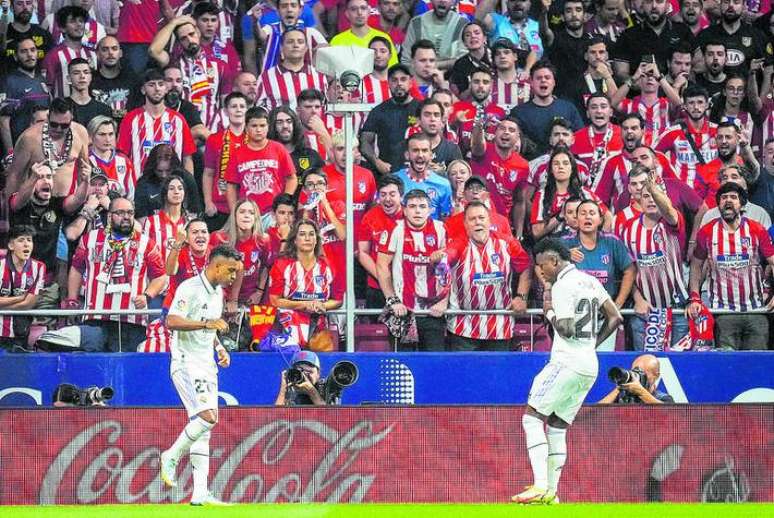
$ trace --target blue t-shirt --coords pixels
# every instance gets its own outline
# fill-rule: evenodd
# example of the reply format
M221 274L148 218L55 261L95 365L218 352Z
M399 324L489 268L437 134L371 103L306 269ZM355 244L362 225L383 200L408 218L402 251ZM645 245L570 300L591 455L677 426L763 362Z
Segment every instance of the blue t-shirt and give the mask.
M394 173L404 182L404 194L412 190L419 189L427 193L430 199L432 211L430 215L432 219L441 220L449 216L451 212L452 204L452 191L449 181L436 173L432 172L427 179L421 182L416 182L409 177L407 167Z
M584 255L584 260L575 265L578 269L597 278L611 296L615 296L618 292L617 281L624 270L633 262L624 243L613 234L599 232L596 248L591 251L582 246L577 235L562 238L569 248L579 248Z
M506 38L513 42L517 47L522 48L521 38L521 34L511 22L510 17L496 13L490 13L493 23L492 29L487 36L490 43L491 44L501 38ZM529 45L529 49L523 48L523 50L530 50L534 51L538 58L543 57L544 49L540 34L538 21L529 17L523 28L523 33L526 40Z
M312 8L318 0L313 0L305 3L299 18L299 22L296 26L303 27L316 27L316 22ZM254 40L254 19L251 15L245 14L241 20L243 40ZM262 15L259 21L259 26L264 26L281 22L278 13L272 9L267 9Z
M574 132L585 126L583 120L574 104L564 99L555 98L551 105L545 107L536 105L533 101L516 106L511 112L516 118L520 128L531 140L537 144L539 152L544 152L548 149L549 129L554 118L561 117L567 120L571 125Z

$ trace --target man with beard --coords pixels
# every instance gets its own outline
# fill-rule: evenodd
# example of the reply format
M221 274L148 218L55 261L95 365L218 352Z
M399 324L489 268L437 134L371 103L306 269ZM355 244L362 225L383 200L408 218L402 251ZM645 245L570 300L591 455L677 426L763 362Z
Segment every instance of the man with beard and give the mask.
M614 53L614 66L617 77L623 81L627 79L633 72L637 70L641 61L656 63L662 72L666 71L666 64L672 49L681 42L688 42L693 44L694 38L689 28L684 24L670 20L667 16L667 10L670 3L666 0L643 0L643 11L646 15L645 20L641 23L625 30L622 34Z
M761 274L762 268L761 257L770 265L774 265L774 245L767 231L759 224L743 215L742 208L747 200L747 191L732 181L721 187L716 194L720 217L703 226L697 236L696 248L691 260L690 279L691 297L687 312L691 318L697 318L703 307L700 290L704 282L705 266L709 271L709 305L711 309L730 310L738 314L716 315L716 346L721 349L742 350L754 349L763 350L767 349L769 325L767 316L747 313L759 309L774 311L774 299L766 303Z
M84 46L82 40L85 29L85 22L88 17L88 13L80 7L74 6L65 6L56 13L57 24L63 29L64 41L46 53L43 65L48 86L54 97L69 97L71 89L71 83L67 68L67 64L75 58L80 57L86 59L92 68L97 68L97 56L93 50Z
M368 104L379 104L390 98L389 82L387 75L389 64L395 56L392 50L389 40L376 36L369 41L368 48L374 51L374 59L373 72L363 78L363 90L362 101Z
M362 129L360 150L362 154L370 163L377 174L388 174L392 169L401 167L405 159L401 152L401 147L407 128L416 122L416 115L419 105L418 101L409 96L411 74L407 66L399 64L389 68L388 75L391 97L371 110ZM378 145L379 155L375 154Z
M445 135L446 127L444 114L445 112L440 102L430 99L425 99L421 104L417 115L419 119L418 124L420 131L430 138L432 157L430 166L432 170L445 175L446 169L449 163L457 159L462 159L462 153L459 146L455 143L449 140ZM412 128L408 129L409 134L413 134Z
M176 64L182 72L183 84L183 97L195 105L200 113L205 127L212 131L221 100L230 91L233 78L228 72L226 62L205 52L201 45L201 35L195 21L189 16L181 16L170 21L156 35L149 48L149 55L163 68L172 62ZM165 50L174 34L182 51L172 56Z
M296 175L301 178L310 170L322 168L325 164L320 154L314 148L307 147L303 125L298 115L287 106L279 106L270 112L269 121L269 139L281 143L290 154L296 167Z
M515 117L524 133L537 147L536 153L544 153L548 147L549 128L553 120L559 117L569 121L574 132L581 129L584 124L578 111L571 102L554 96L554 92L556 85L554 66L546 61L540 61L530 70L532 98L529 102L516 106L509 115Z
M256 77L253 73L246 71L242 71L235 77L233 85L233 91L238 92L245 96L248 109L254 107L257 100L258 90L258 81Z
M531 198L535 190L539 190L544 188L546 183L548 166L552 153L560 147L571 148L575 141L575 134L569 122L562 118L557 118L552 121L549 132L549 148L546 153L537 157L529 162L529 173L525 195L526 200ZM590 180L588 166L583 162L577 162L578 172L579 177L584 185L588 185Z
M491 141L494 137L495 131L500 121L504 119L506 115L505 110L493 102L491 96L492 92L493 78L491 72L487 69L479 69L473 71L470 76L470 101L460 101L454 104L449 119L452 126L456 131L461 150L467 155L470 149L470 143L474 120L478 118L482 118L487 139Z
M529 172L529 164L519 153L521 142L521 133L519 124L510 117L499 122L492 142L487 142L484 136L483 124L481 120L475 120L471 142L471 166L473 174L486 179L492 206L495 211L511 219L515 236L521 239L526 212L525 189L519 187L526 183Z
M447 309L481 311L509 309L515 314L523 314L526 310L530 283L531 267L530 257L512 235L496 233L492 229L489 209L482 201L471 201L464 210L465 238L452 241L447 250L451 288L449 293L435 309L436 313L442 315ZM447 318L448 344L451 351L509 351L516 321L513 315L459 315Z
M436 65L439 70L445 71L451 68L456 60L465 54L465 48L461 44L463 31L468 22L466 18L451 10L452 0L431 0L433 10L412 18L409 22L402 48L411 50L418 41L427 40L433 42L438 60ZM401 64L410 65L414 55L401 54Z
M93 15L94 0L75 0L67 3L71 5L81 7L87 13L87 17L84 22L84 34L82 38L83 45L88 48L94 50L99 40L105 37L107 33L104 25L99 22ZM63 29L59 26L56 18L56 14L61 7L53 6L53 12L47 15L40 25L50 32L55 43L58 44L64 40Z
M725 68L728 73L735 73L746 74L754 60L764 58L768 40L760 31L749 23L741 20L747 4L742 0L720 0L720 6L721 16L720 23L714 24L701 31L695 40L699 48L695 52L695 61L700 59L699 53L707 42L718 42L724 45L726 54Z
M600 36L593 36L585 39L585 49L583 57L587 66L582 76L583 80L579 83L580 87L574 86L572 94L570 98L581 113L586 112L586 104L590 96L600 92L612 99L618 91L609 62L608 45L605 39Z
M88 161L80 159L76 190L73 194L62 196L56 195L54 191L54 175L46 164L36 163L31 166L31 173L20 186L18 191L8 199L12 225L31 225L36 231L33 240L34 247L32 257L44 263L49 274L46 285L50 285L54 275L57 271L57 244L64 217L77 212L86 200L92 168Z
M60 98L55 98L51 102L47 120L41 125L33 125L23 132L17 141L13 152L14 158L6 173L5 195L10 196L18 190L20 185L29 178L29 172L33 164L39 163L47 165L53 172L53 196L64 197L71 194L76 164L79 158L88 160L88 152L89 138L85 128L74 122L70 101Z
M39 25L30 23L35 9L35 0L13 0L11 4L13 15L13 21L6 28L4 40L0 46L2 50L2 61L0 65L0 71L6 74L11 73L15 68L17 62L14 58L18 44L23 38L32 38L35 44L37 55L37 62L42 62L47 52L54 46L51 34Z
M701 51L700 58L704 65L704 71L696 75L695 79L695 83L707 90L708 94L711 99L720 93L723 89L727 76L725 70L727 55L724 44L718 41L706 41L700 46Z
M184 118L190 129L193 138L198 148L204 144L210 133L203 123L200 112L194 104L184 98L183 81L183 73L179 66L175 65L169 65L163 69L163 74L167 89L164 99L164 103L167 107L180 114ZM221 121L220 126L224 125Z
M715 140L717 144L717 157L711 161L697 166L697 174L706 190L699 192L704 197L713 197L720 185L719 172L722 168L732 165L744 165L750 173L750 182L754 184L760 175L760 165L746 136L742 135L734 122L723 122L718 125Z
M397 56L398 52L389 35L368 25L368 20L370 9L369 4L367 0L345 0L345 15L351 24L350 28L335 35L330 42L330 46L354 46L368 48L370 43L374 37L378 37L386 39L390 45L390 59L388 66L397 64L398 60Z
M488 32L489 41L494 42L501 38L506 38L521 50L534 52L539 60L543 57L544 47L540 34L538 21L529 17L532 6L531 0L508 0L507 4L508 10L508 16L500 14L500 9L495 8L496 0L480 0L476 8L476 18L481 21Z
M722 168L719 173L720 183L721 189L726 183L733 182L740 186L748 192L750 173L746 167L738 165L729 165ZM690 243L695 245L696 234L700 228L721 215L715 197L716 193L712 193L712 196L706 198L695 219L698 223L693 227L697 230L692 235ZM747 218L757 222L765 229L770 229L772 220L767 211L761 206L751 201L742 204L742 210Z
M356 226L357 256L358 261L368 275L366 294L366 307L372 309L385 307L385 296L379 288L376 266L378 252L387 246L389 237L397 222L403 218L401 200L403 193L403 182L394 175L384 175L377 181L377 203L366 211L360 224Z
M703 29L709 26L709 18L704 13L703 0L681 0L679 15L674 16L674 18L680 21L690 28L692 33L696 36Z
M326 157L331 146L330 133L322 118L327 116L324 112L324 107L326 103L326 96L319 90L314 88L310 88L301 91L298 95L298 104L295 109L295 111L302 126L302 132L304 139L304 146L313 149L322 157ZM355 123L355 131L357 132L359 124ZM354 117L355 121L359 118L357 112Z
M596 14L584 24L584 32L593 36L600 36L604 39L606 43L615 44L618 40L623 31L627 28L627 22L622 15L623 11L620 0L594 0Z
M2 142L2 155L6 156L12 153L14 144L22 132L30 126L32 116L31 109L35 106L48 106L50 98L44 78L38 69L38 50L33 39L25 36L16 40L15 45L14 59L17 64L16 69L6 75L0 88L0 98L4 99L0 103L0 142Z
M68 298L64 305L69 309L106 310L130 310L147 308L149 300L159 295L167 283L167 277L158 246L148 235L137 231L135 225L133 204L125 198L115 198L109 206L109 225L105 228L91 230L81 241L74 255L68 278ZM83 342L82 349L95 352L107 352L136 351L137 345L144 341L146 336L147 317L143 315L105 315L85 316L84 325L97 329L95 339ZM80 303L79 294L85 286L85 304Z
M156 69L148 69L145 74L141 90L144 97L144 105L128 113L123 119L119 130L118 149L130 156L135 171L142 171L149 154L155 146L162 143L171 145L187 171L193 172L192 156L196 149L189 125L180 113L167 107L164 102L168 87L163 74Z
M107 36L99 41L97 45L97 68L92 80L93 94L98 100L110 106L113 112L112 116L118 124L126 114L130 101L130 96L134 96L139 87L139 82L136 74L121 65L123 54L121 46L117 38L113 36Z
M695 85L689 85L684 91L683 95L685 112L687 117L666 130L654 146L657 151L668 153L679 179L691 187L695 186L697 180L697 166L714 160L717 155L717 144L715 140L717 126L709 121L707 114L709 103L707 90Z
M452 196L451 186L448 180L430 169L432 154L430 140L428 136L422 133L418 133L408 137L407 147L405 158L407 166L399 170L395 174L403 183L406 191L420 190L426 193L430 203L430 216L435 220L441 221L451 214Z
M71 95L67 98L71 103L73 111L73 118L78 123L85 126L95 117L99 115L112 116L112 108L91 96L92 70L88 62L82 58L74 58L68 65L68 71L71 82Z
M588 166L590 182L593 185L597 177L601 172L601 166L608 156L612 153L620 151L623 147L620 127L611 123L612 109L608 97L602 93L597 93L590 96L587 101L587 116L590 122L588 126L576 132L574 138L574 143L570 149L578 160L583 162Z
M444 74L438 66L437 53L433 43L429 40L422 39L416 42L410 49L412 77L410 93L414 98L420 101L431 96L436 89L445 89L449 88L449 83L446 79Z
M668 67L667 80L678 93L681 97L685 87L687 85L692 73L692 58L693 50L688 42L680 42L672 50L668 62Z
M368 21L369 25L389 34L392 42L397 46L401 46L405 38L405 23L409 18L401 0L377 0L376 13L372 11Z
M226 74L230 82L242 69L239 55L230 39L221 39L222 32L219 27L227 17L220 18L222 11L215 3L205 0L195 4L191 12L191 17L195 20L200 36L200 44L204 52L209 56L223 61L226 65Z
M547 56L557 69L557 92L560 96L572 98L583 77L585 61L584 57L587 37L584 32L585 12L584 3L580 0L566 0L562 9L563 28L553 31L547 23L541 24L542 38L546 48ZM544 9L542 16L547 17L547 10Z

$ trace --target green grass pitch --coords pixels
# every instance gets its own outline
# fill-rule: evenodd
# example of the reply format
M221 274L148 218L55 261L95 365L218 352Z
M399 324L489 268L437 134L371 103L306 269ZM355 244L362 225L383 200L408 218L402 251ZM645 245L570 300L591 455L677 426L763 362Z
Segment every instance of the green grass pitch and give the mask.
M661 518L674 517L687 518L696 517L709 518L746 517L757 518L774 515L774 505L770 504L563 504L552 506L522 506L511 504L253 504L221 508L193 508L187 505L115 505L93 506L0 506L0 515L6 518L144 518L148 517L181 518L205 517L210 518L398 518L438 518L471 517L475 518L526 517L570 517Z

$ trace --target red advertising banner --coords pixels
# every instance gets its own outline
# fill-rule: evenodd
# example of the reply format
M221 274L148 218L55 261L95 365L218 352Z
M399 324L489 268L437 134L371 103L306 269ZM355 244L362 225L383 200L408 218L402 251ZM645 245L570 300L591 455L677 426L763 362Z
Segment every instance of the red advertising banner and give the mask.
M532 480L521 427L522 407L415 407L253 408L224 408L211 438L210 487L217 497L234 502L504 502ZM735 405L729 406L585 407L568 433L568 459L558 491L564 502L711 501L773 501L774 406L769 405ZM178 503L190 499L191 471L186 459L178 469L178 489L165 488L158 475L158 451L169 446L187 421L183 409L92 408L82 409L0 410L0 504Z

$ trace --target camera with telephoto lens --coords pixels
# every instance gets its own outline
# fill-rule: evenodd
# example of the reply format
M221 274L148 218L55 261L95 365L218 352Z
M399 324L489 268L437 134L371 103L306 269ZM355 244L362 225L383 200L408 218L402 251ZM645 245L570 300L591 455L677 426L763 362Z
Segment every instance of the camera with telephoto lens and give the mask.
M608 372L608 376L611 381L620 387L620 386L637 380L641 386L648 390L648 381L647 376L641 368L637 367L629 370L619 367L612 367ZM622 389L620 393L620 401L623 403L635 403L640 402L639 397L626 390Z
M55 390L53 397L53 401L55 405L64 406L77 406L81 407L102 406L114 396L114 389L110 387L101 387L94 386L83 389L71 384L60 384Z
M289 384L299 384L303 382L305 378L303 372L299 369L295 367L292 367L287 370L286 375L286 382Z
M327 404L336 404L340 403L341 394L343 390L357 382L359 375L358 367L354 363L345 360L336 363L331 370L323 385L322 397Z

